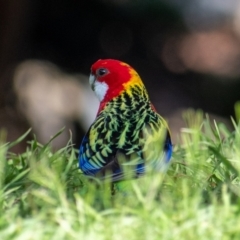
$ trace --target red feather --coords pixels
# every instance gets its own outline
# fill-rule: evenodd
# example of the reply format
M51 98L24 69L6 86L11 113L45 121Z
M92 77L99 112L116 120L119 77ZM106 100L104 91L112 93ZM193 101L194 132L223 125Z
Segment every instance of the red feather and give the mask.
M109 89L109 90L102 101L100 107L105 105L108 102L119 95L124 89L124 88L123 84L129 81L130 81L131 77L130 71L132 68L128 65L120 61L111 59L101 60L102 59L99 60L93 64L91 68L92 74L96 75L96 71L100 68L112 69L110 73L103 76L98 76L97 79L100 82L104 82L108 85Z

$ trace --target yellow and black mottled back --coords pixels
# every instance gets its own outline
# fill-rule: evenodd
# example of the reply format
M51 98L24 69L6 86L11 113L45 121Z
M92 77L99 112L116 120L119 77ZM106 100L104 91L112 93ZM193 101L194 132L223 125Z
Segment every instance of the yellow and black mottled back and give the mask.
M115 182L116 181L128 177L135 177L143 173L149 168L153 168L157 170L164 170L168 164L171 157L172 150L172 146L169 133L166 122L154 109L150 101L145 88L142 84L134 84L130 86L118 96L107 102L102 111L100 111L97 117L84 138L80 150L79 163L80 167L84 174L89 175L94 175L108 172Z

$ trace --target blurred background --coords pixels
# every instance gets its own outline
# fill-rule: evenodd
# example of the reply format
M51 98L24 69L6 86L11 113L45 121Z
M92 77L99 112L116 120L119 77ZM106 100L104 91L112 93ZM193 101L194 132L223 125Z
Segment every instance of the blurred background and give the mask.
M71 135L77 148L85 132L95 117L98 106L98 102L88 86L88 75L91 64L100 58L114 58L127 62L137 70L145 83L152 101L159 113L168 119L173 136L174 142L178 141L178 133L184 125L182 118L182 112L188 108L201 109L205 112L209 113L211 118L225 123L231 128L230 116L234 116L234 105L240 98L240 2L236 0L180 0L60 0L56 1L46 0L9 0L0 2L0 129L7 129L7 141L13 141L31 127L39 142L45 143L65 125L65 131L53 143L54 150L65 146ZM24 151L27 143L23 142L13 149L16 153Z

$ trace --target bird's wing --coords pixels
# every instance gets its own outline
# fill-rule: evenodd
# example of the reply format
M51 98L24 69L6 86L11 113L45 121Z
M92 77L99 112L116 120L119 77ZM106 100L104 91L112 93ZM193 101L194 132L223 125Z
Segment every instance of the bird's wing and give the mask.
M87 175L94 175L102 169L107 165L113 160L116 153L116 144L115 144L118 133L119 124L112 119L102 114L98 116L83 139L80 149L79 160L79 166L83 173Z
M169 132L167 128L167 124L165 122L158 114L154 114L154 115L146 118L147 120L142 119L131 122L126 122L125 126L121 132L119 139L125 139L124 144L121 144L121 141L118 141L118 145L119 143L116 153L112 167L112 173L109 174L113 181L117 181L128 178L135 178L149 170L160 171L164 172L168 167L172 152L172 145Z
M115 118L104 115L98 117L93 124L84 138L80 148L79 163L81 170L87 175L97 175L101 178L110 178L114 181L117 181L128 178L133 178L144 173L147 169L155 169L161 171L167 168L169 160L171 156L172 148L170 137L164 121L160 116L156 115L145 122L144 119L136 119L129 121L122 122Z

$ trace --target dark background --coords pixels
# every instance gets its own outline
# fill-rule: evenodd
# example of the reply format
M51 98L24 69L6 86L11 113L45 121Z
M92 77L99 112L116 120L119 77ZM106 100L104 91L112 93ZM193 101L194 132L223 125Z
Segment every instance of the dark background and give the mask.
M53 63L64 74L72 75L79 73L88 75L91 64L100 58L115 58L126 62L133 66L138 72L147 86L153 103L157 109L164 117L168 118L173 129L181 128L181 119L179 125L175 128L176 120L181 118L181 111L188 108L201 109L212 114L217 117L228 119L230 115L234 116L234 105L240 98L240 5L235 0L225 1L197 1L154 0L150 1L142 0L131 1L127 0L60 0L56 1L38 0L9 0L0 2L0 128L5 128L8 132L7 140L11 141L28 129L31 123L18 106L19 99L14 86L14 73L17 66L24 61L31 59L36 59ZM81 126L81 120L72 117L72 131L75 132L74 139L77 147L85 130ZM14 151L20 151L25 148L24 144Z

